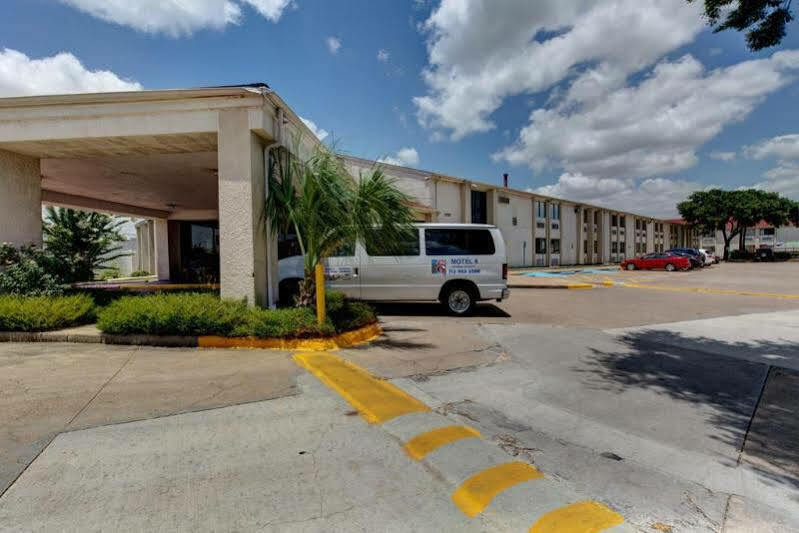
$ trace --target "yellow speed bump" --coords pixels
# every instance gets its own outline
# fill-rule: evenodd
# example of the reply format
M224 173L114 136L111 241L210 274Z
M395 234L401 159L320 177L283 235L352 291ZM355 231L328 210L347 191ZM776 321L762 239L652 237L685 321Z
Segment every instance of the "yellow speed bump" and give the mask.
M376 378L360 367L333 354L320 352L321 353L301 353L294 356L295 362L306 369L328 386L337 392L355 408L359 411L363 418L370 423L382 423L395 417L415 412L430 411L429 407L388 382Z
M452 495L452 500L466 516L473 517L481 513L499 493L519 483L543 477L543 474L531 465L521 462L509 462L490 467L468 478Z
M416 436L407 442L404 447L409 456L417 460L423 459L426 455L440 447L460 439L480 437L480 433L471 427L459 425L453 425L435 429Z
M584 501L568 505L549 512L542 516L530 529L528 533L598 533L608 528L621 524L624 520L622 516L599 503L594 501Z

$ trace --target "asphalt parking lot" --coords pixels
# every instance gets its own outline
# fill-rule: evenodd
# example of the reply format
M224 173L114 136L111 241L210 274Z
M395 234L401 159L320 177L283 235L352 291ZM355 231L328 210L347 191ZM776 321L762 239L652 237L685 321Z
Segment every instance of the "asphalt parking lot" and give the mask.
M728 264L688 273L640 272L602 275L591 290L515 289L509 301L482 304L473 318L446 317L435 304L388 304L379 306L386 335L370 345L339 351L339 356L402 388L451 422L469 424L508 457L529 462L568 488L617 510L640 531L796 531L799 522L799 336L799 270L799 263L775 264ZM508 522L467 522L448 505L447 488L423 467L395 455L390 439L353 416L345 401L293 364L289 352L164 349L86 345L0 344L0 419L4 486L18 480L0 499L0 529L100 529L110 521L130 529L208 530L231 525L246 529L327 531L377 527L401 532L420 504L432 518L410 522L414 530L509 530ZM241 494L237 480L261 498L219 496Z

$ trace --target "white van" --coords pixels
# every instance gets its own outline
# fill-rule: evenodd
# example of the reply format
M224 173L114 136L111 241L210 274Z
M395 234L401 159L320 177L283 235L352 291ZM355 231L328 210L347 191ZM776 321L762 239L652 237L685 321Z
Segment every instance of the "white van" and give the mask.
M374 301L441 301L452 315L469 315L477 301L486 300L501 301L509 296L507 285L507 264L505 244L501 232L495 226L480 224L449 224L423 223L414 225L413 239L399 245L400 251L395 247L390 254L370 249L359 242L340 251L338 255L325 259L326 284L330 289L343 292L350 298ZM281 298L290 293L302 277L302 257L296 256L280 259L280 276Z

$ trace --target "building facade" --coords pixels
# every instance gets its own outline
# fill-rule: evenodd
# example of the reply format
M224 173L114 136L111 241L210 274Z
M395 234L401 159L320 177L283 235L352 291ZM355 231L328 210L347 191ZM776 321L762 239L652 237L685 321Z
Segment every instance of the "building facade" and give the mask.
M485 223L496 225L505 237L509 265L513 267L579 265L618 263L629 257L666 250L673 247L699 246L699 236L680 220L666 220L518 190L507 187L466 180L442 174L380 163L382 171L395 180L396 185L426 209L418 210L418 220L430 222ZM350 174L356 176L375 168L377 162L350 156L341 157Z

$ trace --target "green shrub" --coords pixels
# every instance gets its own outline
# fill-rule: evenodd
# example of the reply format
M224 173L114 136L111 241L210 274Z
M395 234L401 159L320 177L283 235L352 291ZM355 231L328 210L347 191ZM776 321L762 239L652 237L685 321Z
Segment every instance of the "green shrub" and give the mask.
M778 251L774 253L774 257L776 261L787 261L791 259L792 255L790 252L784 251Z
M36 296L56 296L62 294L63 290L62 281L58 274L58 267L52 256L46 252L32 245L17 248L4 242L0 247L0 294L6 294Z
M308 307L293 308L272 310L256 308L250 309L246 322L233 332L233 336L247 336L279 338L300 338L324 335L328 335L334 332L334 328L328 322L320 328L317 324L315 310Z
M755 254L746 250L732 250L729 256L730 260L753 260L755 255Z
M114 267L112 268L107 268L102 270L99 276L99 279L104 281L107 280L118 278L120 277L120 272L119 268Z
M186 335L254 336L268 338L299 338L332 334L366 325L377 320L373 310L366 304L346 300L342 294L333 292L328 295L328 321L320 328L316 322L315 308L307 307L275 309L249 308L243 302L222 300L215 294L201 293L168 294L162 293L138 296L124 296L111 302L98 312L98 328L106 333L123 334Z
M129 277L145 277L150 276L149 272L145 270L139 270L132 272Z
M187 293L181 294L168 294L161 293L147 296L125 296L112 302L98 313L98 328L107 333L120 334L191 335L219 335L228 336L247 319L248 310L243 302L221 300L212 294Z
M92 299L86 295L62 296L33 296L8 295L0 297L0 331L42 331L58 329L84 324L92 321L95 316L95 307Z

